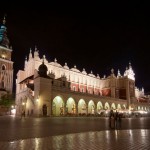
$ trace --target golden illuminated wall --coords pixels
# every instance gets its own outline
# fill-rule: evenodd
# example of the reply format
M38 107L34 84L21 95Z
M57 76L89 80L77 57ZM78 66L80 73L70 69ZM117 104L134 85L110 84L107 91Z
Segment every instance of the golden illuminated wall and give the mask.
M11 60L11 56L12 50L4 47L0 46L0 92L5 90L7 92L12 93L13 83L13 62Z

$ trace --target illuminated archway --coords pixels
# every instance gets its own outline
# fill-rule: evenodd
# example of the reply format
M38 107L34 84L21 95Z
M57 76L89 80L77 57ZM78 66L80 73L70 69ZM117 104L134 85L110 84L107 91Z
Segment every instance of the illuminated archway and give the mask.
M126 105L124 103L122 106L123 111L124 110L126 110Z
M52 107L52 114L55 116L63 115L64 113L64 104L63 100L60 96L56 96L53 100Z
M67 101L66 106L66 113L69 114L76 114L76 106L75 102L73 98L69 98Z
M103 106L101 101L100 100L97 104L97 113L100 114L103 109Z
M95 105L93 101L94 100L90 100L88 104L88 114L95 114L95 110L94 112L95 108Z
M110 106L107 101L104 106L105 111L106 110L110 109Z
M138 106L138 110L140 110L140 106Z
M78 103L78 113L81 114L86 114L87 112L86 106L87 108L85 101L82 99L80 99Z
M117 109L116 108L115 104L113 103L112 102L111 109L113 110Z
M122 109L120 104L117 105L117 110L120 111Z

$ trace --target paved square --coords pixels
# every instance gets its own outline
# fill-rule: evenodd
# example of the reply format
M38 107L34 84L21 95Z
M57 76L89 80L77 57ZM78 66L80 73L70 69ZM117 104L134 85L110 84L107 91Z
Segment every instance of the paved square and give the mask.
M46 137L44 138L38 138L26 139L8 142L0 142L0 150L51 150L149 150L150 148L150 141L149 143L150 135L150 130L146 130L140 129L138 130L110 130L94 132L89 132L70 134L62 135Z

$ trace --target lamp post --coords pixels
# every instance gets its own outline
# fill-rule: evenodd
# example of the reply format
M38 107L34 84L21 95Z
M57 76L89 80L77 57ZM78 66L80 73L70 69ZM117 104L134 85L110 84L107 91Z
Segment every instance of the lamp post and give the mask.
M37 104L39 101L39 95L36 100Z
M26 106L26 102L22 102L22 109L21 116L24 116L25 118L25 112Z
M39 111L39 100L40 102L39 94L36 99L36 114L38 117L40 112Z

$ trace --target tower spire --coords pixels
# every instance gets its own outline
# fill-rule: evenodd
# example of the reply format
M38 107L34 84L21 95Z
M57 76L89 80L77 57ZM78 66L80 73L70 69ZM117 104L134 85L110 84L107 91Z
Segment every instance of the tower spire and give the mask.
M131 63L130 61L129 64L129 68L132 68Z
M32 49L30 47L29 59L30 61L33 57L32 56Z
M9 48L9 40L7 36L7 28L5 24L6 24L6 15L4 15L3 21L1 26L0 27L0 45L5 47Z
M3 20L3 25L7 24L6 23L6 15L5 13Z

